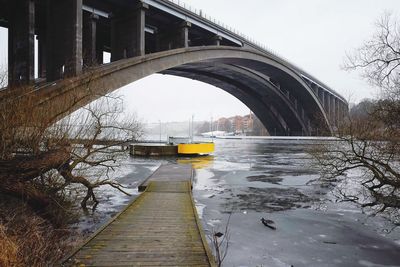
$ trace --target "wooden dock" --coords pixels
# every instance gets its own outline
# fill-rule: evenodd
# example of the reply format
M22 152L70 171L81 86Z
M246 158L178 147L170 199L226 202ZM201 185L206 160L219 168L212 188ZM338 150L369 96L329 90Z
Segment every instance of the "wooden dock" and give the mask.
M201 266L216 266L202 229L192 197L191 188L192 168L187 165L175 165L162 165L145 183L145 192L139 196L126 208L98 231L64 261L63 266Z
M184 165L174 164L167 165L162 165L148 178L141 183L138 187L139 192L145 191L151 181L169 182L186 181L191 183L193 176L193 167L189 164Z

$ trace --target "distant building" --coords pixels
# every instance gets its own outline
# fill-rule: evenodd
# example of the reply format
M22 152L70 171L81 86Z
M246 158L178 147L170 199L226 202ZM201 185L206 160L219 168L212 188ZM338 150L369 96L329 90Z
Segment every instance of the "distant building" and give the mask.
M265 136L270 135L261 122L251 111L249 115L241 116L237 115L232 117L227 118L223 117L216 120L212 122L212 128L211 123L205 122L197 128L197 133L200 134L206 132L219 131L223 131L227 133L233 133L242 135Z
M251 135L264 136L269 135L268 132L263 125L259 119L252 113L249 114L244 116L235 116L228 118L229 122L231 123L231 127L230 131L239 134Z
M242 133L243 129L242 118L242 116L236 116L229 118L229 120L231 124L231 132L240 133Z
M232 130L231 131L232 126L230 120L224 117L217 120L217 124L215 129L220 131L231 132Z
M242 124L243 132L246 133L252 133L253 131L253 130L255 115L251 113L250 114L243 117L242 118Z

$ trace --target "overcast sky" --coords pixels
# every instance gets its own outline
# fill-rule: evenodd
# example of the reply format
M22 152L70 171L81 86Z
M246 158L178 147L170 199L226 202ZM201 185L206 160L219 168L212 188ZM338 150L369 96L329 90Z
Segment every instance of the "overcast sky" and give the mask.
M392 12L395 16L400 17L400 0L249 0L245 1L233 0L179 0L203 12L259 41L322 81L351 101L356 102L364 98L376 96L377 91L370 87L359 78L358 74L345 72L341 68L346 52L350 52L358 47L373 34L376 20L386 11ZM188 120L194 114L196 120L209 120L217 117L248 113L249 109L232 96L217 88L196 81L164 75L153 75L122 88L119 92L125 96L126 107L128 111L135 111L143 120L148 122ZM0 32L0 64L6 63L6 32L3 28Z

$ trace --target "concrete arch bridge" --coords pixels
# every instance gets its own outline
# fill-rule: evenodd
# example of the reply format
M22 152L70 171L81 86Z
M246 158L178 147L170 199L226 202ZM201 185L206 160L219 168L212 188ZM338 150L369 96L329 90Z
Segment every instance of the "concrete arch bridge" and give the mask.
M160 0L125 1L113 0L72 0L66 0L42 2L30 0L0 0L1 4L7 7L6 12L0 11L0 24L9 28L9 88L0 93L0 97L6 97L4 91L11 90L13 85L28 84L36 84L33 89L22 92L19 97L35 94L41 100L36 104L50 117L56 114L65 115L63 108L74 106L69 111L78 109L100 96L152 74L159 73L180 76L204 82L222 89L236 97L249 107L265 126L271 135L307 135L332 134L340 121L347 112L347 103L344 98L315 78L294 65L237 33L212 21L200 12L193 12L170 1ZM35 35L38 40L38 72L41 83L34 79L34 47L31 40ZM103 64L103 52L111 52L111 63Z

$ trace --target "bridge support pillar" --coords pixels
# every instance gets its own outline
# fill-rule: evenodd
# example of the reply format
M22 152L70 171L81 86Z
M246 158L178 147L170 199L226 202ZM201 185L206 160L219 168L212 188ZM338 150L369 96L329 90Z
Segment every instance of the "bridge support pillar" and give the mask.
M44 30L40 30L37 36L38 44L38 77L41 78L45 78L46 76L46 35Z
M340 103L339 99L336 99L336 124L339 128L340 124L340 122L342 118L340 108Z
M339 112L340 120L342 121L347 114L346 112L346 108L344 104L340 103L339 106Z
M340 101L339 100L338 107L338 118L339 122L341 122L345 119L349 112L348 107L347 105Z
M328 119L330 124L332 124L331 117L332 119L331 114L331 95L329 93L325 92L324 95L325 93L325 109L327 116Z
M10 23L8 41L8 82L9 86L14 86L31 83L34 79L34 52L35 8L35 4L33 0L14 0L8 2L12 5L10 17Z
M87 12L84 12L83 15L83 63L85 67L91 66L97 64L97 54L98 56L97 47L97 20L99 19L98 15Z
M140 1L134 10L127 11L116 14L112 19L111 26L111 61L115 61L120 59L146 55L145 54L145 13L149 6L145 3Z
M336 118L336 97L332 95L331 96L330 112L331 114L331 123L332 127L336 127L337 123Z
M191 23L187 21L183 21L179 26L179 33L177 42L178 48L182 48L181 47L185 48L189 47L189 28L191 27Z
M46 69L47 81L53 81L65 77L78 75L82 69L82 0L48 0L47 3L48 8L47 15L48 15L47 22L47 49L48 53L46 56L47 60Z
M212 45L219 46L220 46L221 40L222 42L222 37L218 35L215 35L212 39Z
M318 90L318 95L320 102L321 103L323 108L325 109L325 94L323 89L319 89L321 90Z
M189 30L191 26L191 23L187 21L184 21L177 25L170 25L167 31L163 32L162 31L157 33L158 51L162 51L175 49L180 48L186 48L190 46L189 41Z
M319 89L318 85L314 84L313 86L312 84L312 88L314 92L317 97L319 96Z

